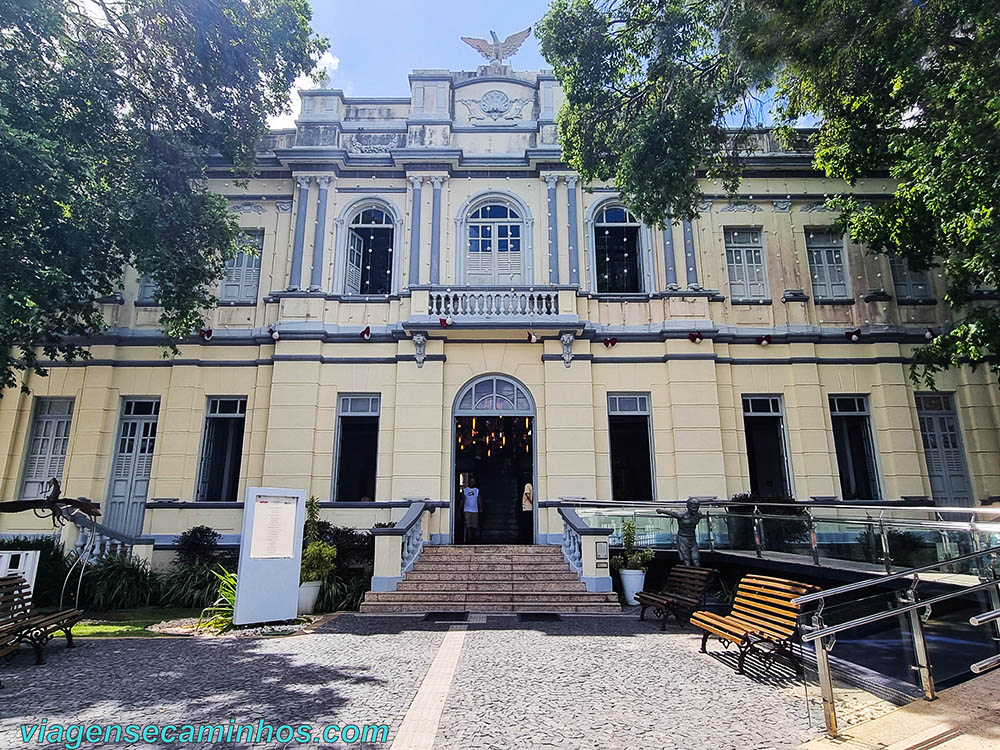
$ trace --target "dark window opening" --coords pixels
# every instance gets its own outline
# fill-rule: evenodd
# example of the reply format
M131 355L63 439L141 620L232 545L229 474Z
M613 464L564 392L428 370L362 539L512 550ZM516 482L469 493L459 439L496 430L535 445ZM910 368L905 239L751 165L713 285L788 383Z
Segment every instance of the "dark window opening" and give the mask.
M381 209L373 207L362 210L356 215L349 229L347 255L347 269L345 294L363 294L382 295L391 293L392 281L394 230L391 216Z
M234 398L230 399L210 399L206 422L198 500L233 502L238 500L238 491L245 423L246 399Z
M612 500L653 500L651 452L648 415L609 415L609 428L611 463Z
M378 444L378 426L379 418L375 416L341 416L340 421L339 449L335 501L346 502L370 501L375 499Z
M751 493L764 498L788 497L790 495L783 438L782 418L778 416L745 416L744 420Z
M879 494L876 476L874 453L868 416L857 415L850 416L832 415L832 422L842 495L844 500L879 500Z
M641 293L638 252L639 227L626 225L615 226L599 225L595 228L595 251L597 292L602 293Z

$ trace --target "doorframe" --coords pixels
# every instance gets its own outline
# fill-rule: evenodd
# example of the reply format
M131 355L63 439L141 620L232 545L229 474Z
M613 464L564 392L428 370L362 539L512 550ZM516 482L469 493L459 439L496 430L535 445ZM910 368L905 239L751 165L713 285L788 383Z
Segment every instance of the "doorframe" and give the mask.
M917 419L917 433L920 438L920 457L923 463L924 476L927 481L930 501L933 502L933 488L930 482L930 474L927 462L926 449L923 445L923 437L920 425L920 418L922 411L919 406L918 396L947 397L950 402L950 408L939 410L924 410L924 415L931 416L936 414L952 416L955 420L957 428L956 434L963 463L964 473L968 481L970 501L969 507L976 507L975 488L970 469L970 464L963 433L965 431L958 407L955 391L914 391L913 396ZM953 493L949 484L949 503L953 503Z
M519 379L503 373L493 372L481 374L468 380L459 387L453 400L450 416L449 438L450 442L449 453L449 535L447 544L455 544L455 531L457 514L455 488L457 452L456 447L456 418L478 416L491 417L495 416L530 417L532 421L531 439L533 503L532 516L532 544L538 544L538 512L539 508L538 485L538 452L537 448L538 430L537 406L530 389ZM458 414L458 404L461 397L469 387L480 381L493 378L501 378L510 381L523 390L529 401L531 413L518 412L508 413L496 412L468 413Z
M149 417L155 418L157 429L154 445L153 455L150 467L150 485L154 476L158 455L155 446L159 441L160 434L159 425L159 417L162 410L162 397L158 395L144 396L120 396L117 424L114 434L114 439L109 456L108 475L106 486L104 510L109 508L113 488L114 476L114 465L117 457L122 434L122 429L125 418L125 405L129 402L159 402L159 408L155 415L131 415L130 419L138 419L142 421L155 421ZM149 492L144 503L142 518L139 532L140 536L144 525L145 509L145 503L149 501ZM141 435L137 433L136 438L137 443L141 439Z

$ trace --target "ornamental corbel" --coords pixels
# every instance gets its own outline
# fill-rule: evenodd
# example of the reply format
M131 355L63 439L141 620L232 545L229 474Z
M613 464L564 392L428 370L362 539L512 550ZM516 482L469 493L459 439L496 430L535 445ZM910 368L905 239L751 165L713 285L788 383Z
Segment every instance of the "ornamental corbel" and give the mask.
M415 358L418 369L422 367L426 359L426 344L427 338L424 333L415 333L411 336L415 347Z
M562 357L565 367L569 368L573 359L572 347L575 337L573 333L564 333L560 335L560 340L562 347Z

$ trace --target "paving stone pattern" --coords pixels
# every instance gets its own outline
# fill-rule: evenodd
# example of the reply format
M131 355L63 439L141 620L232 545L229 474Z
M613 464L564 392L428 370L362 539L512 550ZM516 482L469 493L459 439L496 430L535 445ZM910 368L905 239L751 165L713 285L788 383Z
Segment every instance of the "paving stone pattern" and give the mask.
M260 718L271 724L389 723L392 738L418 689L448 626L417 622L412 618L374 618L340 617L311 635L264 639L147 638L143 639L77 639L77 649L66 650L60 637L46 647L46 665L34 666L30 649L20 650L12 662L0 667L0 748L21 747L19 725L47 718L50 723L221 723L233 717L239 723L256 723Z
M789 750L817 733L808 729L802 699L765 677L737 676L716 643L711 657L697 653L699 637L671 626L662 634L654 622L639 623L635 617L568 617L556 622L523 622L507 614L469 623L433 747L461 750L504 748L719 750ZM408 617L341 616L309 635L267 639L88 639L69 652L59 638L47 647L47 665L34 666L28 648L0 668L0 748L21 747L19 725L41 721L73 723L220 723L232 718L247 724L262 719L272 724L389 723L394 738L450 626Z
M491 617L488 627L470 625L454 681L442 716L435 748L544 748L662 750L725 750L790 749L817 735L808 729L804 700L790 695L763 674L752 677L735 675L730 662L698 653L700 636L670 626L661 634L656 623L625 617L565 617L562 621L526 623ZM709 645L710 653L722 652L721 645Z

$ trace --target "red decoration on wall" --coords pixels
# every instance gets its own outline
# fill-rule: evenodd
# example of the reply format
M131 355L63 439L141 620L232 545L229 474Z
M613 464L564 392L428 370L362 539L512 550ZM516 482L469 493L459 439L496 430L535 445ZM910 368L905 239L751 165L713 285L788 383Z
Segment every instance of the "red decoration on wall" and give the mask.
M360 333L360 337L364 340L369 340L371 337L371 331L370 326L366 326Z
M756 342L758 345L765 346L769 345L772 341L772 337L770 333L756 338Z
M860 328L851 330L845 332L845 338L846 338L853 342L859 342L862 336L862 333Z
M442 329L453 325L455 323L451 317L442 317L438 319Z
M605 338L603 341L604 347L609 348L614 347L617 343L617 338L613 337Z
M704 339L703 334L699 331L694 331L696 332L689 333L688 337L691 342L697 344L701 343Z
M201 339L207 342L213 338L213 329L209 328L203 328L198 332Z

